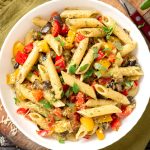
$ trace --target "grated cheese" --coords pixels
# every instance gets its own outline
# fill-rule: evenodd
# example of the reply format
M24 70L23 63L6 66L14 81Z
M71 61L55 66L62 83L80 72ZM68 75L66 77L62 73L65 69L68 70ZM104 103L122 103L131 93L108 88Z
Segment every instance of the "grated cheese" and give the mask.
M0 138L0 146L5 146L6 139L5 141L5 139L2 135Z

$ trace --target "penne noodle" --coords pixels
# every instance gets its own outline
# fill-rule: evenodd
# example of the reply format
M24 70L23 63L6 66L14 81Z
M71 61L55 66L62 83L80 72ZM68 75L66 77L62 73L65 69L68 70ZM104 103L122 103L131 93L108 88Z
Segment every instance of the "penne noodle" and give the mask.
M51 58L50 53L49 51L47 54L47 57L45 61L43 61L44 66L46 67L48 72L51 84L55 93L55 98L57 99L61 99L61 97L63 90L61 82L57 72L54 64Z
M123 46L122 50L120 50L121 57L122 56L124 56L128 54L134 50L136 48L137 44L137 43L133 41L133 42L127 44Z
M36 79L37 80L41 82L41 79L36 75L32 73L29 73L26 78L28 78L26 79L33 83Z
M68 67L68 71L69 69L72 65L76 65L76 67L78 67L86 51L88 46L89 38L86 38L82 40L79 44L76 50L75 49L75 54L74 52L72 59L71 57L71 61Z
M121 113L121 110L117 107L114 105L103 105L105 106L95 107L96 108L83 109L79 111L76 111L81 115L82 115L86 117L94 117L110 114L117 113Z
M59 57L62 53L62 47L60 43L61 42L59 42L55 39L56 38L51 35L51 34L47 34L44 38L50 46L55 52Z
M33 29L28 32L27 33L24 39L25 46L26 45L30 43L33 42L33 36L34 30Z
M102 16L102 23L108 27L112 27L113 28L113 32L123 43L127 44L132 42L131 37L130 39L129 35L116 23L117 22L110 17L108 16Z
M76 135L76 140L80 139L86 135L87 135L88 131L86 131L85 127L82 125L81 125Z
M90 18L95 17L99 14L100 14L98 11L94 10L65 10L59 15L63 18Z
M94 59L95 49L98 51L100 49L101 45L101 43L97 43L90 48L85 56L82 61L79 67L76 72L76 74L83 74L89 69L95 58ZM87 66L86 65L88 66L83 70L82 69L83 66Z
M96 99L90 99L84 104L88 107L94 107L106 105L116 105L117 103L117 102L110 100L104 99L100 99L94 100Z
M39 74L43 82L44 81L49 81L50 80L49 77L48 73L46 69L43 65L38 65Z
M101 85L97 84L94 85L97 92L103 96L107 98L109 98L119 103L126 104L130 104L129 99L128 101L127 97L120 93L115 91L110 88L107 88Z
M101 28L81 28L83 29L78 29L77 32L81 33L83 36L88 37L101 37L101 38L105 36L106 35L103 29Z
M66 105L60 100L58 100L54 98L54 94L49 90L45 90L44 93L44 98L48 100L46 101L49 101L53 106L58 107L63 107Z
M34 112L35 113L29 113L28 115L33 122L39 126L40 126L40 128L47 130L49 130L48 121L46 121L46 120L43 116L39 114Z
M36 17L32 19L32 23L36 25L36 26L43 27L47 24L48 21L44 19L39 16L40 17Z
M137 76L131 76L126 78L129 80L135 81L136 80L140 80L141 76L135 75Z
M28 74L31 70L33 66L36 62L39 56L39 50L36 45L37 44L35 44L33 49L29 55L27 59L21 68L19 72L19 74L17 78L18 82L21 83L24 81Z
M116 55L116 58L114 64L115 65L119 66L117 67L121 66L121 65L123 61L123 59L119 51Z
M25 108L25 109L29 109L30 111L34 111L40 114L45 117L47 117L51 114L50 113L49 111L34 103L30 101L27 102L23 101L20 103L19 102L19 106Z
M62 71L61 73L65 83L70 86L73 87L74 84L78 84L76 85L78 86L80 91L95 99L96 99L96 95L94 89L90 86L87 84L81 81L66 73Z
M76 19L66 19L66 24L71 27L78 28L89 28L92 27L90 28L102 27L103 25L99 22L101 21L99 21L95 18L80 18Z

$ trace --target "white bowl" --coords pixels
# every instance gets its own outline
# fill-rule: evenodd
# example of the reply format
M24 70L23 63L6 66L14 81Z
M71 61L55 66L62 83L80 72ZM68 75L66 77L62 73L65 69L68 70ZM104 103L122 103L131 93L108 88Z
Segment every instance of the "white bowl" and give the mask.
M148 103L149 96L150 94L149 90L150 82L149 75L150 77L150 70L148 65L150 64L150 57L148 48L144 39L139 31L133 23L123 14L116 9L102 2L95 0L54 0L39 6L32 10L20 19L12 29L5 40L1 50L0 61L0 96L4 107L8 115L12 121L18 128L21 132L25 134L28 138L37 143L47 148L59 150L80 149L86 148L87 149L98 149L103 148L117 141L129 132L138 121L142 115ZM23 38L28 30L34 28L31 20L36 16L41 16L48 17L52 12L56 11L60 11L67 7L76 7L88 9L95 9L100 11L104 14L112 17L124 28L130 31L131 38L137 41L138 45L137 49L135 53L144 72L144 76L140 84L140 88L139 92L136 97L137 106L130 116L123 120L122 125L118 132L111 131L106 134L106 138L102 141L100 141L96 138L86 141L87 140L82 140L75 142L70 142L68 141L63 144L59 144L57 140L43 138L37 135L36 131L37 127L32 123L26 120L21 116L16 114L17 107L15 106L13 98L15 97L14 93L10 87L6 83L6 75L12 71L13 71L13 67L11 63L12 53L13 44L18 40L23 39Z

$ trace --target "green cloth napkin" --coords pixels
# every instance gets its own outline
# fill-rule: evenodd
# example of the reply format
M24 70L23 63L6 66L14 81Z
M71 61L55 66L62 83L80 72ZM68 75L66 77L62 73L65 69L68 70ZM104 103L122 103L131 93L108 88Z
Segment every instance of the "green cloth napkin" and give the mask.
M49 0L0 0L0 48L5 38L10 30L17 21L26 13L30 10L38 5L47 1ZM147 108L142 117L138 122L134 128L125 136L115 143L102 150L144 150L146 146L150 139L150 101L147 107Z

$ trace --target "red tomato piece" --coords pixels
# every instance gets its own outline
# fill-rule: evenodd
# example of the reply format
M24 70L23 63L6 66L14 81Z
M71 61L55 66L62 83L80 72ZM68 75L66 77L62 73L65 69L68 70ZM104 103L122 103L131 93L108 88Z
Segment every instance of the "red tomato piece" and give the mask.
M135 80L134 83L136 87L139 85L138 80Z
M77 33L76 37L75 38L75 42L79 43L81 41L86 38L85 37L85 36L80 33Z
M59 108L55 108L53 111L53 112L58 118L62 118L62 110Z
M15 57L16 62L20 64L20 65L24 64L24 63L26 60L28 56L29 55L23 52L19 51L18 51L16 55L16 59Z
M48 135L49 131L50 130L40 130L36 132L38 133L37 134L43 137L46 137Z
M53 23L52 30L52 34L54 37L58 36L59 32L60 34L61 29L60 25L58 21L54 20Z
M72 94L70 97L70 102L75 103L76 99L76 96Z
M56 56L55 61L55 65L58 73L59 73L63 70L65 70L66 66L64 57L62 56Z
M119 117L115 114L112 114L111 117L114 121L117 117L118 118Z
M32 51L33 47L33 43L32 42L28 44L24 47L24 52L26 53L30 53Z
M82 92L78 92L77 96L76 97L76 103L75 101L76 106L81 106L85 101L85 96Z
M134 109L128 106L122 105L121 107L122 113L118 113L117 115L119 116L117 117L124 118L130 115L133 110Z
M65 93L68 89L70 87L66 84L64 84L63 86L63 90Z
M121 93L126 96L128 95L128 90L124 89Z
M48 126L51 127L52 127L52 126L55 122L54 117L51 115L49 115L49 121Z
M65 24L63 24L61 31L61 35L63 35L64 36L65 34L66 36L69 30L67 25Z
M33 72L35 75L39 76L39 72L36 70L33 71Z
M102 22L102 16L98 16L97 20L101 22Z
M89 139L90 139L91 135L86 135L82 138Z
M110 82L111 80L111 78L101 78L97 81L101 84L104 85Z
M23 108L19 108L18 110L17 108L17 113L21 115L25 115L28 111L28 109Z
M110 54L108 58L108 61L112 63L115 61L115 54Z
M98 52L98 57L96 58L96 62L97 61L101 60L104 56L105 55L100 49Z
M121 125L120 119L118 118L117 118L113 120L110 125L112 129L113 130L117 131Z

